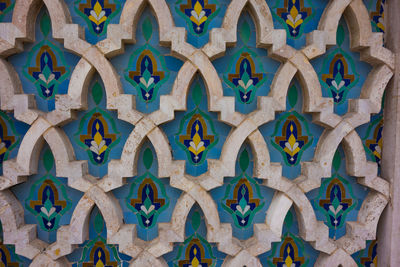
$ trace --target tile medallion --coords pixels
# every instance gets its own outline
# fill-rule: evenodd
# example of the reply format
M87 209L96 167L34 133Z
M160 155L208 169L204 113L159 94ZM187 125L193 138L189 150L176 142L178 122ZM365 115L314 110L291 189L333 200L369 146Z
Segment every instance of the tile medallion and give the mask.
M186 153L190 163L196 165L203 163L207 157L207 153L218 141L218 135L214 129L214 125L208 114L200 109L200 103L202 102L203 94L200 85L196 83L193 88L192 99L196 107L191 111L186 113L184 117L181 121L178 133L176 135L176 142Z
M223 77L225 83L235 91L236 97L239 103L246 104L251 103L254 99L257 89L265 82L265 76L261 62L259 61L258 54L245 45L250 41L250 25L244 20L239 31L239 35L243 43L243 47L232 56L230 64L227 66L232 66L229 73ZM255 73L257 68L260 73Z
M341 237L344 233L337 234L338 230L340 229L344 230L346 225L345 223L347 220L346 218L350 211L358 207L358 200L353 192L353 187L350 182L339 174L339 170L342 164L342 160L340 152L336 151L332 164L333 172L331 177L323 180L320 188L318 197L314 201L314 207L324 215L325 217L324 223L330 228L330 237L335 240Z
M206 33L208 25L213 18L218 14L220 10L218 6L218 2L215 3L211 0L203 0L178 0L175 5L176 5L177 13L186 20L187 25L190 32L195 35L200 36Z
M58 92L58 88L62 82L69 78L70 72L62 51L58 45L49 40L51 35L51 22L48 14L44 13L40 20L40 31L43 36L43 40L34 45L27 58L26 64L24 67L24 74L35 86L39 97L45 100L52 100Z
M128 197L126 199L126 205L136 215L140 226L146 228L151 228L157 224L157 219L160 213L164 211L169 205L169 200L162 182L149 171L153 163L153 154L150 148L145 148L143 156L143 163L147 170L144 174L136 178L132 184L130 190Z
M281 154L286 165L291 166L298 165L301 160L301 155L313 142L313 136L309 129L307 120L294 109L298 100L298 90L294 84L289 88L288 95L289 111L285 112L277 121L275 125L275 130L272 136L271 135L272 144Z
M90 32L94 35L100 36L106 34L106 30L111 18L120 12L121 4L118 0L75 0L75 10L79 16L81 16L85 21Z
M92 164L97 165L101 165L107 162L109 154L112 148L117 145L120 140L120 133L117 129L117 125L111 116L103 109L99 105L103 97L103 89L99 82L95 82L92 88L92 97L96 105L96 107L86 113L82 118L80 122L78 132L76 132L74 136L78 145L86 151Z
M164 56L148 42L152 37L153 27L150 19L146 18L142 24L142 33L147 43L133 52L130 58L128 67L125 71L125 78L129 83L135 87L137 91L137 95L141 101L148 103L152 102L156 97L160 86L168 79L169 73L166 67Z
M104 219L97 207L92 211L90 216L89 239L79 246L73 253L68 256L68 258L73 267L122 267L128 267L131 260L131 257L119 252L117 245L107 244L107 231Z
M39 179L32 185L29 196L25 202L25 208L37 218L38 223L42 230L50 232L51 231L56 231L59 227L59 222L61 218L72 206L71 201L69 198L64 184L60 182L58 178L54 177L50 172L55 167L54 163L54 159L51 151L47 149L44 153L42 161L46 172L44 176Z
M239 162L242 173L233 179L226 188L224 199L222 201L222 207L233 217L236 227L245 228L252 226L252 221L254 216L265 204L260 192L259 184L253 178L246 174L246 172L249 167L249 152L245 149L241 152Z
M345 34L343 26L339 24L337 32L337 48L329 53L325 59L322 68L323 70L320 74L321 83L326 90L328 90L329 94L333 100L336 105L342 104L344 102L349 91L358 81L359 77L352 56L345 52L341 47L343 43Z
M3 22L5 17L13 10L15 4L15 0L0 0L0 22Z

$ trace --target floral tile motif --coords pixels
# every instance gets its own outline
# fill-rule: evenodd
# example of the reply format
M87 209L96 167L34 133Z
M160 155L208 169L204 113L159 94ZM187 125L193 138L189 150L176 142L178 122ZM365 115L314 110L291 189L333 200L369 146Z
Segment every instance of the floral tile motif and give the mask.
M76 112L76 119L62 126L62 130L66 133L73 147L75 155L77 160L84 160L88 162L88 170L91 176L102 178L108 173L108 163L113 159L119 159L126 141L134 128L133 125L118 118L118 112L107 109L107 101L106 92L100 74L96 73L88 84L85 99L87 98L87 107L83 110Z
M15 4L15 0L0 0L0 22L4 22L4 17L8 15L13 9Z
M121 5L119 0L76 0L74 4L76 13L84 19L86 23L90 33L97 36L102 36L106 34L107 28L110 21L116 14L120 12Z
M0 223L0 266L9 267L13 267L26 266L24 265L29 264L27 259L17 255L15 252L15 247L12 245L7 245L3 243L3 230L1 222Z
M369 123L365 137L363 138L365 150L370 156L378 165L379 167L381 166L381 162L382 142L383 141L382 137L382 133L384 124L383 117L381 114L380 116L379 116Z
M16 267L20 266L20 264L17 260L17 262L12 262L12 257L18 257L12 249L13 249L1 243L0 244L0 265L3 266L12 267Z
M226 188L225 196L222 200L222 208L232 216L236 227L241 228L247 228L252 225L252 223L254 216L264 205L264 199L261 195L259 185L254 178L251 177L246 173L250 163L249 154L246 148L240 153L239 165L242 173L233 179Z
M355 51L350 48L350 37L349 27L343 17L339 22L336 37L336 45L329 48L323 56L315 58L311 62L318 75L320 81L323 97L328 97L332 98L334 105L334 112L341 116L348 112L348 100L359 98L361 93L362 88L368 76L372 69L372 67L369 63L362 60L360 53Z
M314 15L313 8L312 10L313 5L307 0L284 0L283 7L281 1L277 0L274 7L272 9L274 18L276 18L285 28L287 32L289 38L296 39L302 35L304 26L310 19Z
M385 93L384 93L382 98L381 111L377 114L371 116L370 123L362 125L356 129L357 133L361 137L367 157L367 160L372 161L377 163L378 167L378 176L381 171L382 150L383 142L383 137L384 121L383 116Z
M385 8L386 0L364 0L364 2L369 12L370 16L371 23L373 31L378 32L385 32Z
M285 218L283 227L282 240L278 242L273 243L271 250L266 253L259 256L261 262L264 266L275 267L292 267L313 266L316 259L316 251L306 242L301 239L298 235L298 230L294 213L293 209L290 209Z
M385 32L384 12L385 8L385 0L377 0L376 6L376 10L375 11L370 13L371 21L371 22L373 26L377 32Z
M236 93L238 99L243 103L253 102L254 97L253 90L255 91L263 82L263 75L260 73L253 73L255 66L254 62L249 53L243 52L239 57L235 65L235 73L229 74L225 81Z
M65 60L63 51L58 47L60 46L50 40L51 34L51 22L48 14L44 13L40 19L40 30L44 39L33 46L27 57L26 65L24 67L24 75L29 81L35 85L39 97L47 101L51 99L54 103L54 98L58 91L58 87L69 77L70 73L69 68Z
M215 251L215 247L206 240L205 224L204 219L199 208L196 205L189 213L187 219L185 233L186 238L183 243L178 244L175 248L174 251L164 256L169 266L180 267L209 267L220 266L222 260L218 258L216 253L222 254Z
M126 205L136 215L140 226L144 228L153 228L157 223L157 219L160 213L162 213L169 205L169 200L162 182L149 171L153 163L153 154L150 148L145 148L143 155L143 163L147 171L139 177L137 177L131 185L129 194L126 199Z
M352 255L356 262L359 267L377 267L378 265L378 256L377 252L378 242L377 240L373 240L371 241L367 241L367 244L365 249L358 252Z
M115 267L119 266L128 267L132 258L118 251L118 245L107 244L107 229L102 215L96 206L90 216L89 239L81 245L71 254L67 256L73 267L99 267L97 266L106 267Z
M299 267L304 265L306 266L304 254L305 254L303 241L299 237L287 231L282 237L282 241L279 243L274 243L272 249L272 264L271 262L271 258L269 262L268 262L270 266L284 267L286 266L295 267ZM293 216L290 210L285 219L284 223L285 227L290 229L293 223Z
M194 165L200 165L205 161L208 152L218 141L218 135L215 130L212 120L208 114L200 109L200 105L203 97L202 90L199 84L197 83L193 87L192 99L196 107L191 111L186 113L184 117L181 121L178 133L176 135L176 143L186 152L189 162Z
M111 63L120 77L121 84L125 93L135 95L136 109L140 112L148 114L160 109L160 99L162 95L166 95L171 92L176 77L183 63L181 60L172 55L169 47L160 45L159 34L159 28L157 19L152 13L151 8L147 6L144 10L137 22L136 29L135 44L124 44L124 50L125 52L110 59Z
M15 147L19 145L20 141L20 136L17 132L12 118L2 111L0 111L0 166L2 166L3 162L4 161L8 159L10 153Z
M186 240L185 241L189 243L185 249L185 258L181 260L178 261L178 265L179 267L200 266L213 266L212 263L212 259L210 259L204 258L205 253L205 249L202 244L201 241L206 242L204 239L200 239L195 237L193 237Z
M225 54L221 57L213 60L213 64L221 80L223 88L223 92L225 96L235 96L235 110L244 114L248 114L257 109L258 96L267 96L275 74L281 63L268 56L268 51L257 46L257 37L256 26L251 16L248 11L243 11L239 18L237 26L237 41L234 47L227 47Z
M193 34L199 36L204 35L207 31L208 25L213 18L217 15L220 10L218 7L218 2L214 3L209 3L209 0L179 0L174 4L178 14L185 19L189 30Z
M307 45L306 35L311 32L318 29L318 25L321 17L328 5L329 1L325 0L265 0L270 8L275 29L282 29L286 31L286 40L287 44L299 50L300 50Z
M175 205L182 193L180 190L170 186L170 179L165 177L161 178L157 178L158 170L158 161L156 151L151 142L146 138L139 151L137 157L137 175L126 179L126 185L111 191L118 200L122 210L125 223L130 224L135 224L137 231L137 238L146 241L151 241L159 237L159 229L158 224L170 222L174 211Z
M47 10L44 6L37 15L34 26L35 30L35 41L32 43L24 43L22 52L14 54L8 57L7 61L12 64L19 77L23 89L23 93L35 95L36 109L45 112L49 112L55 110L55 96L58 94L67 94L72 69L78 62L80 58L76 55L67 51L60 42L52 37L51 21Z
M301 175L301 162L312 161L314 157L314 152L323 133L324 128L313 122L312 115L307 113L303 112L304 101L303 92L301 85L295 78L289 86L286 96L286 111L277 113L274 120L259 127L260 131L267 143L271 162L278 162L282 164L282 175L287 178L294 179Z
M358 200L353 192L352 185L343 177L339 173L342 161L339 151L336 151L332 164L333 172L331 177L323 180L320 188L318 197L314 201L314 207L326 217L324 221L330 230L330 237L335 240L341 237L344 233L338 233L339 228L340 229L344 230L345 226L346 218L350 211L354 209L358 206Z
M209 40L211 29L220 28L226 11L231 1L229 0L165 0L169 6L174 22L177 27L184 27L187 33L186 40L189 44L197 48L201 48L210 41Z
M287 166L297 166L301 160L301 155L313 142L313 136L309 130L307 120L293 108L297 105L298 95L295 83L289 88L288 95L289 111L284 114L283 116L278 119L275 125L275 130L271 138L271 143L282 155L284 161Z
M53 176L50 172L54 167L54 159L51 151L47 149L44 153L42 161L46 172L46 174L36 181L31 187L29 196L25 202L25 208L35 216L41 229L48 232L55 231L59 228L59 222L61 218L71 207L71 201L68 196L64 184L60 183L59 179Z
M150 18L146 18L142 24L142 32L143 36L147 43L132 53L129 62L129 64L125 71L125 79L136 88L139 99L146 103L150 103L155 100L160 86L168 79L169 73L166 67L164 57L157 49L152 46L149 42L152 37L153 27Z
M255 163L255 157L251 145L246 141L239 150L235 165L235 177L225 177L223 185L210 191L210 195L216 202L219 216L221 223L229 223L232 227L232 231L233 237L246 242L254 235L254 224L265 223L265 216L274 195L275 190L263 185L263 180L258 178L253 175L253 171Z
M227 66L232 66L228 73L223 78L225 83L234 90L238 101L243 104L248 104L253 101L257 90L265 81L265 74L262 65L259 61L257 53L251 50L246 44L249 43L251 31L250 26L245 20L240 27L239 35L243 44L243 47L233 55L230 64ZM261 73L255 73L257 68Z
M38 160L37 174L29 176L26 182L11 187L11 191L22 203L24 210L24 217L25 223L37 225L36 230L37 234L37 238L45 242L50 243L55 242L57 238L57 230L63 225L69 224L73 212L83 193L68 187L66 178L56 176L56 167L55 160L49 146L45 143L39 155Z
M296 243L297 240L297 243L301 242L299 239L289 234L290 235L286 236L279 250L279 257L277 257L273 258L273 264L275 264L275 266L292 266L290 267L298 266L302 266L304 263L304 257L299 257L299 250L298 246Z
M103 109L99 105L103 97L103 89L99 82L95 82L92 88L92 97L96 105L96 107L86 113L82 118L80 122L78 131L74 135L76 141L79 146L86 151L91 163L95 165L102 165L108 161L109 154L113 147L117 145L120 140L120 133L117 129L116 123L110 115Z
M351 55L345 52L341 47L343 43L345 36L345 32L343 26L339 24L337 32L337 48L329 53L325 59L323 65L320 75L321 83L326 90L328 90L330 96L332 97L335 104L339 105L345 102L347 94L352 87L358 82L359 76L355 67L354 61Z

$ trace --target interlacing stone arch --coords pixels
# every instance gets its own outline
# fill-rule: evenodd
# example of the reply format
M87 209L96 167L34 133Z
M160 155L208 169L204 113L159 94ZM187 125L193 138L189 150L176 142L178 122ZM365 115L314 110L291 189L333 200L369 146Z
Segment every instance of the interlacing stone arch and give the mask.
M393 192L392 185L381 177L385 174L383 146L385 91L395 71L395 54L384 46L384 33L392 25L385 18L387 3L383 0L14 0L0 0L0 266L177 266L181 267L230 266L377 266L379 241L377 237L378 221Z

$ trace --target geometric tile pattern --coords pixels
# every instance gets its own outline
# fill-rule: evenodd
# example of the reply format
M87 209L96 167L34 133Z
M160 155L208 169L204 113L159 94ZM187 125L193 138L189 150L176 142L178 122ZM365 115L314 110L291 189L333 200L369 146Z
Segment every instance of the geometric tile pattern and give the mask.
M376 231L379 218L389 199L390 184L379 176L383 123L380 113L385 89L394 71L394 54L383 46L385 1L350 0L321 3L311 0L233 0L229 3L206 0L0 0L0 47L0 155L2 171L0 178L0 266L191 266L376 266ZM367 73L358 77L357 66L368 63ZM334 106L345 100L348 108L337 113ZM350 53L360 54L360 62L350 60ZM327 64L312 63L323 59Z

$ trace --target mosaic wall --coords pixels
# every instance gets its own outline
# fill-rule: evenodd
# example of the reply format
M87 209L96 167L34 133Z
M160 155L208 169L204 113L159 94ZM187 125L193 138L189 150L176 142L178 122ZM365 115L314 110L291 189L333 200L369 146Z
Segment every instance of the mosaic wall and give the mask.
M0 101L0 266L172 266L176 267L245 266L377 266L377 248L376 231L379 218L388 201L390 185L379 176L382 144L384 90L393 74L394 56L383 44L385 0L41 0L0 0Z

